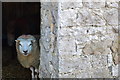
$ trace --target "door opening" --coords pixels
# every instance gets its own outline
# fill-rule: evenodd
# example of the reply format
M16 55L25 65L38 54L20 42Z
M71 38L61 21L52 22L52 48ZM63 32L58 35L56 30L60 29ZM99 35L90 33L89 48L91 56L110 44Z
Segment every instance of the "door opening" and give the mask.
M15 39L18 39L16 38L23 34L27 34L36 35L40 36L40 2L3 2L2 5L2 23L3 21L2 30L2 75L3 79L6 78L31 78L31 74L29 69L26 69L23 67L21 65L18 61L17 59L17 55L15 47Z

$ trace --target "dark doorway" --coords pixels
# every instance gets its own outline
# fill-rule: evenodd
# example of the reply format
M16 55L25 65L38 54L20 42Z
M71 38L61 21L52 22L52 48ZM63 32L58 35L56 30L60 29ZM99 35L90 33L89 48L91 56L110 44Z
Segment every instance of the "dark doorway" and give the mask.
M17 59L17 55L15 47L15 39L17 39L17 37L23 34L40 35L40 2L3 2L2 5L2 24L3 22L2 29L2 71L3 69L2 74L3 79L8 78L31 78L31 71L28 69L22 67L20 63L19 63Z

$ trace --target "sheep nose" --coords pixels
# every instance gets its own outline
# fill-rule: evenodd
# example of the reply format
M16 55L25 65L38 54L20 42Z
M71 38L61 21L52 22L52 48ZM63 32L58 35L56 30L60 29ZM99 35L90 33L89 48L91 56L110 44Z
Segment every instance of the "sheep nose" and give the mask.
M27 51L29 50L26 50L22 52L26 53L29 52Z

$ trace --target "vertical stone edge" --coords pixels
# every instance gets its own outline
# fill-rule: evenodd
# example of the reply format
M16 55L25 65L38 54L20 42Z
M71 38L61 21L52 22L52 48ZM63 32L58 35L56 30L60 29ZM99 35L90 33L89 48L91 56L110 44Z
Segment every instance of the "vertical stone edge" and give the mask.
M120 63L120 0L118 3L118 60ZM118 64L118 79L120 80L120 64Z
M0 79L2 79L2 2L0 0Z
M39 77L42 78L58 78L58 66L59 68L58 62L59 60L58 59L57 44L57 22L58 16L57 18L58 14L58 3L56 2L41 2L41 24L40 28L41 26L40 34L41 32L40 47L40 63L39 72L40 70L39 74L40 73Z

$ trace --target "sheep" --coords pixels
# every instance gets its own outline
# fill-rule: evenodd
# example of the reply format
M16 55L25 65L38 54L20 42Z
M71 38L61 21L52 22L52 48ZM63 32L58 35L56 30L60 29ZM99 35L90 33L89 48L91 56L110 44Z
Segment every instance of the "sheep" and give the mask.
M17 56L20 63L24 68L30 68L30 69L32 72L32 78L37 78L38 77L38 73L39 61L40 63L39 58L40 54L39 51L40 53L39 48L37 41L34 36L30 35L22 35L18 37L16 41L15 39L16 43L16 46ZM37 75L34 74L36 71Z
M39 23L39 14L34 15L36 14L34 14L32 15L23 16L18 18L17 17L14 19L9 20L6 25L7 35L7 45L11 48L12 54L11 59L15 59L16 58L15 45L14 41L21 35L23 34L27 34L38 35L40 33L39 28L40 28Z

